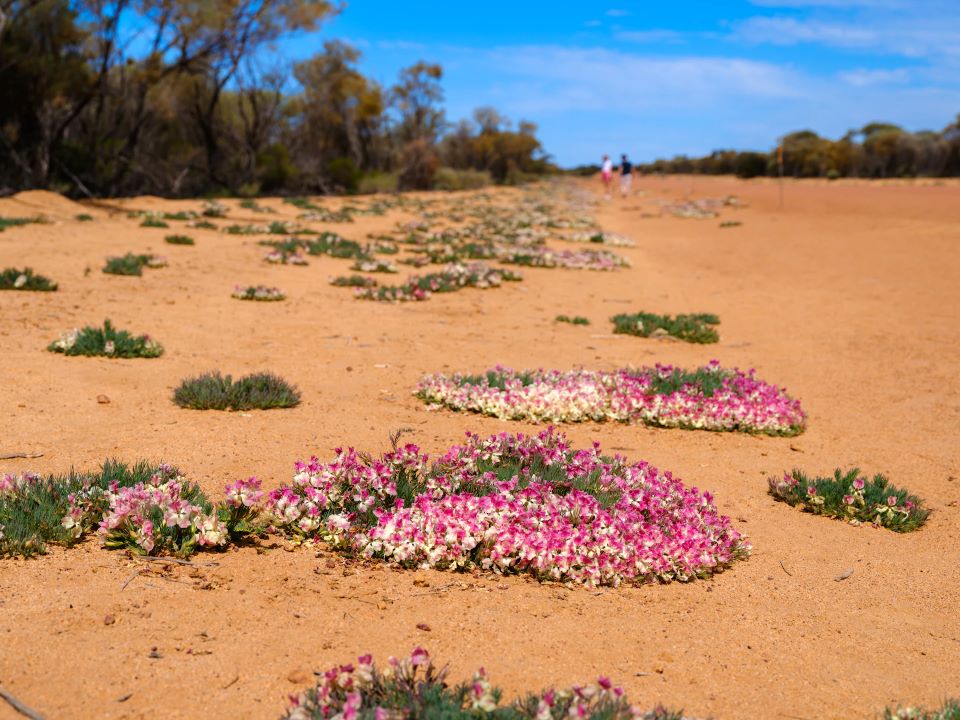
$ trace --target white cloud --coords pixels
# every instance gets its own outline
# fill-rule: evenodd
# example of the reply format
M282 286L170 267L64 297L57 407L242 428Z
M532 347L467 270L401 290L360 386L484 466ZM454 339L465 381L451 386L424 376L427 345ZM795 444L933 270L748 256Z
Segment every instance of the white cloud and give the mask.
M888 70L865 69L861 68L839 73L838 78L844 83L857 87L866 87L880 85L901 84L910 81L910 72L905 68Z
M676 43L682 41L684 35L677 31L661 29L653 29L655 30L632 31L620 31L615 34L616 39L630 42L643 43Z

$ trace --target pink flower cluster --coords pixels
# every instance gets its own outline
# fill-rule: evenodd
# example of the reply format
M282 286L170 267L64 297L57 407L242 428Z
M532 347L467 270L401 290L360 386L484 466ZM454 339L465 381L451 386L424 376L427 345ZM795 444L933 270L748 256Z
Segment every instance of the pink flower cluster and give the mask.
M520 276L507 270L489 266L483 263L450 263L439 272L421 276L412 276L403 284L396 286L384 286L372 285L355 287L356 298L390 302L423 301L429 299L432 294L457 291L467 287L486 289L500 286L503 282L521 280Z
M750 545L713 504L712 498L644 462L628 464L622 456L602 457L598 444L588 450L572 450L562 433L550 428L535 436L500 434L484 440L469 432L465 444L452 447L433 464L411 444L371 461L352 450L339 449L333 463L298 463L293 482L270 493L267 505L276 525L301 536L320 538L340 547L406 567L489 570L500 573L529 573L540 579L615 586L625 582L688 580L718 572L749 553Z
M9 474L0 475L0 497L6 494L15 494L41 484L45 482L45 477L37 473L29 472L25 472L19 475Z
M605 250L596 250L588 249L575 251L567 250L555 250L543 245L500 246L497 250L497 259L506 263L548 268L579 269L602 271L610 271L629 266L629 261L625 258Z
M596 684L559 690L551 689L523 697L506 706L500 706L501 692L492 686L484 669L480 667L470 682L453 687L447 682L447 668L437 669L426 650L417 646L406 659L389 658L387 668L378 668L370 655L360 656L355 664L337 665L322 674L316 686L296 696L292 696L284 720L358 720L363 717L378 720L423 717L507 717L519 720L559 720L563 718L618 720L683 720L680 715L660 708L647 713L629 704L623 690L605 677L598 678Z
M640 421L653 426L712 430L741 431L783 435L797 434L805 428L805 415L798 402L780 388L756 379L754 371L724 370L714 360L700 371L718 374L719 387L709 395L693 382L665 395L654 388L657 377L668 378L675 370L668 365L611 371L517 371L498 366L479 376L432 374L421 379L414 394L429 403L444 405L455 410L472 411L508 420L523 420L537 422Z

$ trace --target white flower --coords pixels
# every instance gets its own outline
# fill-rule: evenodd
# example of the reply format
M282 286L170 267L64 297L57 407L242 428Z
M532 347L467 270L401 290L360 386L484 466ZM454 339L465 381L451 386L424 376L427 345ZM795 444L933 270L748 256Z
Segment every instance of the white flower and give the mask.
M26 274L20 274L16 279L14 283L14 288L18 289L24 287L27 283L28 279Z

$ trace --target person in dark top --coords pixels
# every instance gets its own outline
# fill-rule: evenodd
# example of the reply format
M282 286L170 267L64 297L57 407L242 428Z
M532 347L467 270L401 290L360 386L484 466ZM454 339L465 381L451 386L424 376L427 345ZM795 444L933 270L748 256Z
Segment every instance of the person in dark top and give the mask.
M632 169L633 167L626 154L621 154L620 173L620 189L622 197L627 197L630 193L632 182Z

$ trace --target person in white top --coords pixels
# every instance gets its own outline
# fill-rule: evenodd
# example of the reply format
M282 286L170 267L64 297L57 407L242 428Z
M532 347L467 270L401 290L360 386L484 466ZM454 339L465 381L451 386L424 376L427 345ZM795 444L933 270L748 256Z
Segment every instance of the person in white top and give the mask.
M611 194L611 186L613 170L613 165L609 155L603 155L603 160L601 168L601 177L604 189L604 194L607 199L609 199Z

